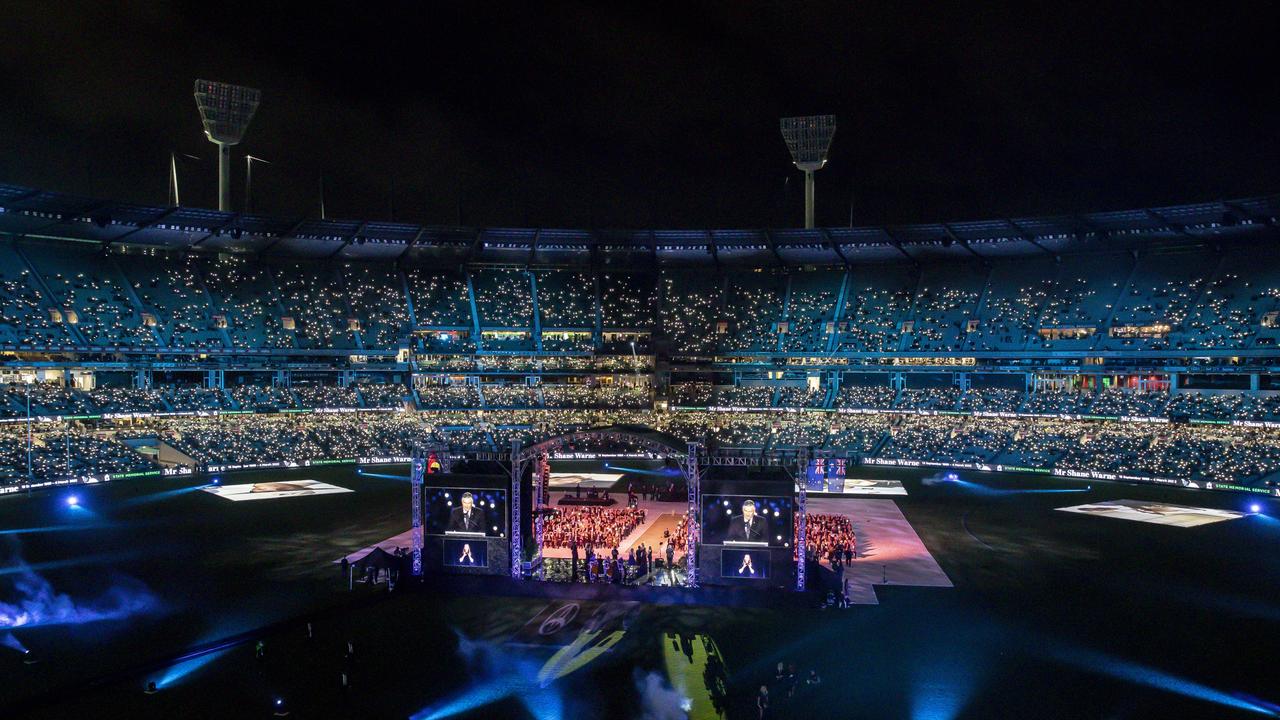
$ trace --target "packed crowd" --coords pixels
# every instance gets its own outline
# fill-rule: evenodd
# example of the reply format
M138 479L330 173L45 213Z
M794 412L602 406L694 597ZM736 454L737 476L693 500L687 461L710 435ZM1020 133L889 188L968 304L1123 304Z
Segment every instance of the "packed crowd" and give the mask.
M856 553L856 539L852 522L848 516L843 515L808 512L806 516L806 543L807 551L821 559L833 560L838 557L844 562L846 552L850 557ZM793 547L798 547L799 531L798 525L794 530L795 535Z
M591 545L597 548L616 548L638 526L645 521L645 511L638 507L603 507L587 506L583 507L563 506L557 508L555 513L547 518L543 527L543 542L546 547L568 548L573 542L582 547Z
M192 348L391 349L414 342L420 349L470 352L477 346L472 327L533 329L535 306L545 330L639 331L642 346L650 333L664 334L676 354L855 351L912 353L1054 349L1203 349L1275 347L1280 330L1263 319L1280 307L1280 271L1260 265L1248 251L1190 251L1142 256L1067 256L1059 268L1031 259L1011 259L981 270L961 264L912 266L892 263L845 272L820 268L714 272L667 269L656 273L487 267L448 272L433 268L399 268L390 263L318 262L259 263L233 256L108 256L89 248L24 241L0 249L0 343ZM593 333L587 336L549 335L546 341L561 349L628 348ZM532 348L531 338L493 337L491 349ZM428 330L464 331L447 339Z
M30 447L30 477L37 483L151 470L158 467L147 458L119 442L112 432L87 432L75 429L59 428L51 430L40 428L32 432ZM28 438L25 428L20 426L0 426L0 485L13 485L25 482L28 477Z
M973 463L1085 473L1099 473L1246 484L1280 480L1280 433L1273 429L1229 425L1065 420L1052 418L976 417L945 415L854 415L823 413L715 412L693 411L658 413L651 410L574 409L448 410L396 413L275 414L153 419L119 426L132 437L154 437L171 444L199 464L232 464L407 455L415 442L436 441L460 448L502 452L518 439L525 445L578 430L622 424L649 426L683 440L704 442L709 449L728 447L776 449L805 447L846 451L865 458L950 464ZM97 430L46 421L34 425L35 453L66 458L68 447L98 475L151 463L113 438L115 421L101 420ZM24 422L6 425L11 452L23 451L9 458L26 472ZM583 438L565 447L570 453L615 449ZM85 447L58 444L59 433L70 433L70 438L92 438ZM641 452L642 445L624 449Z

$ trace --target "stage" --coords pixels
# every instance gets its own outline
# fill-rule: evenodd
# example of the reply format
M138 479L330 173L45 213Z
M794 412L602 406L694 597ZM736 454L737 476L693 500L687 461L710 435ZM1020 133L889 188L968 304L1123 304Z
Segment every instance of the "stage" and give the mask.
M883 499L822 497L808 500L808 512L847 516L853 524L859 554L852 564L845 567L844 577L848 582L848 595L854 604L874 605L879 603L875 586L893 586L951 588L953 584L893 500ZM664 529L674 531L686 504L641 500L637 505L645 510L646 520L630 532L619 545L619 554L624 556L640 542L658 552ZM355 563L377 547L389 552L411 546L411 530L405 531L346 555L348 562ZM543 557L562 559L571 558L570 549L545 547ZM580 558L585 558L585 550L580 548ZM612 548L602 548L597 551L606 553ZM822 566L830 567L825 558Z

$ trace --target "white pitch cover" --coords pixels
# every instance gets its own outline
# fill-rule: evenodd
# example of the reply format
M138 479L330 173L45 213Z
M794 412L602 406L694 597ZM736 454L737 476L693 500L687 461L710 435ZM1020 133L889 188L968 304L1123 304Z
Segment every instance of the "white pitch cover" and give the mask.
M1061 511L1186 528L1198 526L1243 517L1243 513L1225 510L1177 505L1153 501L1139 501L1123 499L1061 508L1056 508Z
M302 480L274 481L256 483L206 487L204 491L232 501L269 500L274 499L354 492L352 490L309 479Z

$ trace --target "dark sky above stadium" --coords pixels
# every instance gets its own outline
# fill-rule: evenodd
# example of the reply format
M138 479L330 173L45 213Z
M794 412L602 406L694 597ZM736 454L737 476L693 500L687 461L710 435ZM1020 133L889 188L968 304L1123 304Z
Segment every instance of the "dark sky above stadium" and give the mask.
M680 227L792 226L801 223L801 175L791 167L777 127L781 115L833 113L839 122L828 167L818 174L818 224L890 223L1113 209L1260 194L1280 191L1279 4L1148 4L1121 17L1114 3L993 6L987 3L793 2L619 7L617 3L312 4L291 8L273 2L127 3L10 3L0 26L0 182L163 205L171 150L202 157L180 166L184 205L216 206L215 155L202 133L190 89L198 77L259 87L265 98L243 145L236 149L234 202L242 203L244 152L273 162L254 169L256 209L288 215L317 214L319 178L324 175L329 216L497 226Z

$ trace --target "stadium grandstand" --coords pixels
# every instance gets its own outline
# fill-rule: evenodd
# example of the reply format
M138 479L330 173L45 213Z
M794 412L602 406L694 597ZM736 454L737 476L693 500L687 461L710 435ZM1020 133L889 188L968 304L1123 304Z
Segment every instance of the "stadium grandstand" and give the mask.
M1280 486L1280 265L1271 261L1279 234L1280 196L1067 216L812 230L608 231L431 227L383 222L290 219L183 207L147 207L0 185L0 482L4 491L45 484L238 466L405 455L416 440L497 451L577 428L632 422L719 447L823 449L868 465L931 464L1127 479L1272 493Z

